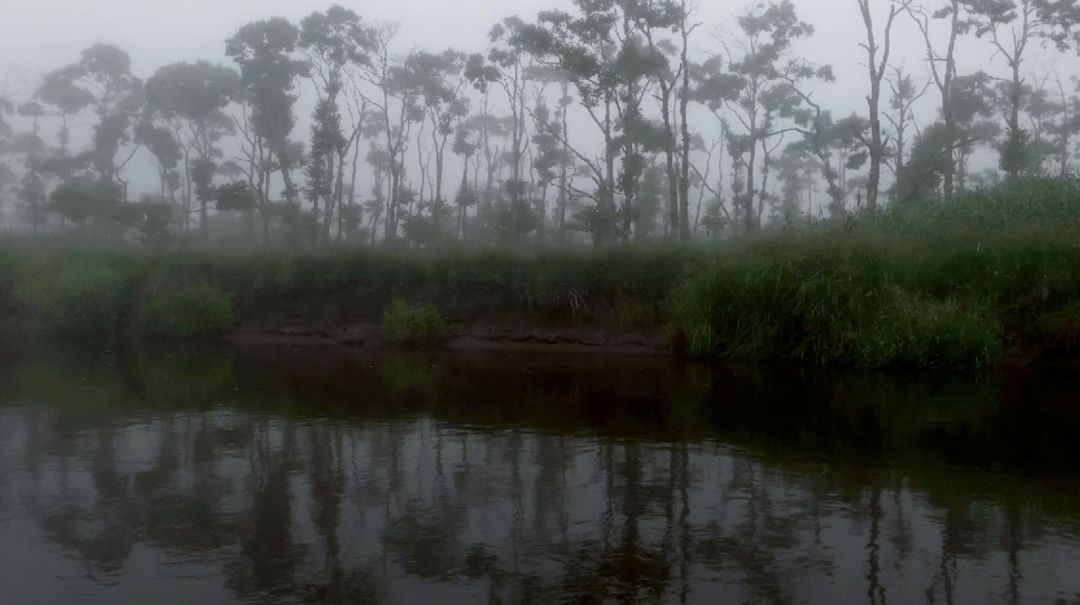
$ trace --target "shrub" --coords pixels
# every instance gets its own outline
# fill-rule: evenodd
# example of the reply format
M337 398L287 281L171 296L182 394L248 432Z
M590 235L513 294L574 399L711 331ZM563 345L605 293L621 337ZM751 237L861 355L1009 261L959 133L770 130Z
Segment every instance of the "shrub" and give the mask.
M197 285L183 288L175 291L160 295L140 309L137 315L137 329L145 335L169 338L194 338L218 336L227 333L236 324L231 297L218 287L207 285Z
M993 363L1000 356L1002 337L1000 328L984 306L961 304L954 300L937 301L896 291L887 303L860 322L853 344L853 359L860 367L878 367L893 366L938 369L976 369Z
M737 254L726 255L710 268L691 277L673 294L670 334L687 342L689 352L695 355L717 355L746 360L781 359L822 363L842 358L847 348L853 320L864 305L871 303L877 292L880 270L873 254L857 254L855 250L832 249L826 241L797 245L774 243Z
M384 310L381 324L383 341L389 344L407 346L434 345L444 343L449 339L449 327L445 319L434 306L429 304L411 305L400 300L394 302Z
M21 304L28 307L38 326L47 333L64 336L95 337L108 337L115 333L121 314L124 286L124 280L121 272L105 264L88 262L84 263L72 263L55 269L53 273L46 275L39 275L24 285L19 294Z
M1001 354L1002 332L988 305L962 301L992 300L993 296L978 297L972 288L948 288L941 276L951 272L954 282L962 281L964 273L942 270L960 258L954 251L938 250L929 255L900 246L886 238L827 233L781 241L764 240L742 252L726 256L691 278L674 292L670 333L674 339L684 342L692 355L717 355L744 360L786 360L821 364L842 363L866 367L901 366L968 369L989 365Z
M1046 313L1039 317L1035 323L1036 336L1043 342L1045 347L1051 351L1055 349L1068 353L1075 351L1080 343L1080 302L1075 302L1055 311Z
M651 328L662 324L662 314L659 302L631 299L629 300L620 300L615 303L614 312L615 325L622 329L632 329Z

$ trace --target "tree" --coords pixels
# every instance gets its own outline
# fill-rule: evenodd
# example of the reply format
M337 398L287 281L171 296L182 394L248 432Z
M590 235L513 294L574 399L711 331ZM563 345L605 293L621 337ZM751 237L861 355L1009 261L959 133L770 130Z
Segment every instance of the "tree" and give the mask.
M146 84L146 98L149 118L165 125L172 139L151 124L143 127L142 133L147 142L156 144L158 161L172 162L173 145L178 146L183 162L183 191L184 225L186 230L194 197L199 203L200 236L205 241L209 240L208 196L199 194L200 189L205 195L215 175L218 161L223 155L217 144L224 138L235 132L234 123L223 110L238 95L240 80L235 70L201 61L194 63L176 63L159 68Z
M1058 144L1055 125L1061 120L1066 108L1059 103L1047 86L1047 78L1039 78L1033 87L1025 86L1023 113L1026 117L1028 134L1026 169L1030 174L1050 174L1052 161L1057 159L1055 150Z
M265 137L256 128L253 118L252 104L249 89L241 88L234 99L240 111L231 115L233 122L240 137L238 143L239 155L227 161L244 175L256 199L255 207L258 211L261 220L263 244L269 244L269 225L276 212L274 204L271 200L271 187L272 175L277 169L277 165L274 161L274 153Z
M115 46L98 43L82 51L79 62L60 69L47 76L38 94L45 103L56 104L64 116L77 113L89 107L94 110L97 120L93 131L91 160L94 169L103 180L119 184L124 191L128 185L120 177L120 173L137 151L137 145L120 156L123 146L132 141L131 126L142 103L142 83L130 72L130 57L126 52ZM66 129L62 133L61 145L66 145Z
M174 133L170 128L156 125L150 115L145 115L134 128L135 140L153 155L157 164L160 187L159 195L162 200L170 200L173 205L177 205L176 191L182 187L182 178L178 170L183 153Z
M995 111L994 99L995 95L991 77L983 71L974 74L957 77L954 81L954 90L952 94L953 112L955 127L954 155L955 159L956 187L958 191L963 192L967 185L968 161L977 144L991 142L1001 131L1000 125L993 118Z
M971 16L976 36L989 38L996 52L1007 64L1011 72L1008 90L1008 108L1006 124L1006 137L1001 147L1001 167L1010 178L1015 178L1031 163L1027 157L1029 136L1020 123L1020 114L1024 103L1025 89L1022 73L1024 62L1031 45L1036 42L1051 43L1061 52L1080 42L1080 33L1073 30L1080 22L1080 4L1075 0L964 0L964 4Z
M124 192L119 184L89 175L82 175L61 183L50 195L48 208L79 226L85 226L88 219L94 218L113 219L121 215L120 208L124 199Z
M795 143L785 148L777 161L782 189L781 200L778 211L781 218L785 224L797 224L810 217L812 212L812 203L816 182L816 175L819 169L817 157L809 152L804 144Z
M880 112L882 83L885 77L892 49L892 31L896 18L911 5L911 0L900 1L892 0L889 5L889 10L882 36L882 46L879 48L870 0L857 0L866 31L867 41L861 45L867 53L867 67L869 72L870 92L866 99L869 110L869 170L867 192L867 210L873 212L877 210L880 185L881 167L886 151L886 145L883 139ZM878 55L880 49L881 55L879 60Z
M294 204L298 192L292 181L293 162L299 158L292 156L289 137L295 125L294 106L298 96L294 91L297 78L307 76L309 68L308 63L295 57L299 36L299 30L284 18L276 17L267 20L259 21L242 26L237 33L226 41L226 53L240 69L240 79L243 89L241 97L250 107L250 131L267 147L267 156L275 158L285 186L286 203Z
M952 158L953 134L949 133L946 126L940 121L928 127L915 139L910 157L898 175L891 192L894 202L902 204L917 202L927 202L939 196L946 175L954 169Z
M671 236L686 240L690 237L688 203L683 204L683 179L689 180L688 173L684 174L683 168L689 169L688 146L679 143L676 131L676 125L681 117L685 135L690 134L685 120L689 98L689 85L691 65L688 59L689 36L698 26L688 24L689 14L686 2L676 3L669 0L662 0L657 2L645 2L638 5L636 13L636 25L646 40L652 55L664 59L651 62L654 70L652 77L657 87L664 139L663 143L669 192L668 197L668 227ZM657 31L671 30L678 33L681 39L681 47L675 45L670 40L657 38Z
M18 183L17 193L22 205L23 216L34 234L46 221L46 201L47 185L42 165L45 158L46 146L40 135L39 121L47 115L44 108L39 103L31 101L20 104L16 109L8 104L8 109L14 109L18 116L31 119L31 131L20 133L5 141L13 132L3 121L4 101L0 98L0 157L6 152L22 158L23 174ZM14 182L14 172L0 164L0 189L1 191L5 181Z
M0 96L0 140L3 146L0 146L0 152L8 153L8 146L13 130L7 120L6 116L14 112L15 107L13 103L3 96Z
M526 141L526 112L528 76L526 61L529 55L528 37L530 30L522 20L516 17L509 17L494 26L488 35L493 45L487 59L496 70L477 70L475 63L472 72L474 78L483 89L485 81L496 83L503 91L510 110L510 147L508 160L510 167L510 180L502 186L509 195L510 211L510 232L512 237L517 237L521 231L522 215L526 210L523 198L525 184L522 175L522 164Z
M68 65L45 75L36 93L36 98L45 104L56 108L62 121L62 125L58 132L58 139L62 152L66 152L70 139L70 133L67 121L69 116L77 114L91 105L96 97L90 92L75 83L81 77L82 69L79 65Z
M81 225L90 217L110 224L113 237L119 237L122 228L133 223L134 211L122 206L127 197L127 183L120 175L140 147L134 143L132 127L143 103L143 83L130 72L130 57L126 52L112 45L98 43L84 50L78 61L48 74L36 93L39 100L57 108L64 121L59 136L61 151L55 157L43 158L35 152L33 167L23 181L23 193L35 209L45 198L43 175L50 174L61 178L61 185L50 194L47 207ZM66 117L80 113L91 108L96 118L89 151L70 157L66 150L69 140ZM45 114L44 108L26 106L35 122ZM31 222L41 222L43 217L31 216ZM35 143L34 148L43 149L43 145Z
M536 24L522 28L521 41L540 62L564 72L575 87L582 106L603 137L603 151L600 158L591 158L565 141L578 160L588 166L596 193L583 193L596 204L579 218L597 244L609 241L615 236L616 204L615 200L616 184L615 162L617 157L615 105L618 94L613 65L618 46L611 33L617 17L611 2L590 3L583 0L574 3L580 14L575 15L565 11L547 11L540 13Z
M566 219L576 159L568 147L569 127L569 110L574 100L570 93L571 82L567 74L561 70L539 67L529 76L539 83L532 112L533 130L531 154L532 170L538 180L539 194L537 201L537 212L541 219L547 218L547 192L553 185L558 193L553 217L555 230L560 241L565 241L567 224ZM552 83L558 87L554 100L548 97L547 90ZM539 224L544 227L544 220Z
M139 230L143 244L159 248L167 245L172 240L169 228L173 220L173 212L176 205L162 198L157 198L153 196L143 196L137 204L137 212L136 226Z
M629 25L632 13L624 14L623 43L619 53L616 70L623 83L617 105L619 116L619 135L616 139L622 148L619 182L619 189L623 194L623 222L621 232L624 243L629 243L632 227L637 225L635 211L640 182L648 165L648 155L661 150L669 141L666 137L666 132L656 126L645 116L642 105L649 88L651 75L660 69L655 66L666 62L666 58L654 49L644 45L633 35Z
M689 59L689 37L700 24L690 25L687 20L689 16L687 0L680 0L680 18L678 24L679 35L681 43L680 50L680 66L682 73L682 84L679 95L679 112L681 133L682 137L681 170L679 181L679 203L680 237L684 239L690 239L689 219L690 157L692 139L689 127L688 111L691 95L692 64ZM722 203L718 197L718 203Z
M1053 140L1051 153L1057 164L1057 172L1059 176L1063 177L1069 174L1072 142L1074 136L1080 132L1080 98L1075 93L1071 94L1067 91L1064 83L1061 78L1057 77L1055 82L1058 94L1056 105L1059 110L1058 119L1048 127L1048 134ZM1073 81L1074 87L1077 81L1074 77Z
M668 227L670 236L685 240L690 239L689 197L692 163L690 158L692 138L688 116L694 65L689 59L690 37L702 24L689 22L692 11L687 0L649 0L642 2L626 3L626 9L646 41L652 58L649 62L654 71L651 76L658 90L656 96L660 105L662 146L665 156L668 192ZM666 31L674 35L678 42L656 36Z
M466 225L467 209L477 203L476 190L469 184L469 167L471 158L476 154L478 147L471 131L460 124L456 131L453 152L461 157L463 166L461 183L455 197L455 204L458 209L458 217L456 231L457 237L463 241L467 239Z
M403 191L404 159L413 125L424 120L425 114L421 104L423 91L420 82L410 70L392 58L390 48L397 29L393 27L382 27L372 32L375 49L370 64L360 66L359 78L375 88L374 94L357 89L357 93L373 107L380 119L380 129L384 137L384 150L387 154L388 182L388 194L385 199L384 236L388 242L397 239L401 219L400 212Z
M957 71L955 55L959 37L971 30L972 24L964 15L965 7L961 0L946 0L946 5L932 13L910 5L906 11L920 30L925 47L926 58L933 81L940 95L940 109L943 126L930 138L922 137L924 144L921 149L924 154L939 150L948 156L939 164L943 168L941 177L945 200L951 199L954 193L955 165L953 158L957 137L956 121L952 99ZM931 28L931 19L946 21L948 26L947 41L942 52L933 42ZM939 162L930 162L936 167Z
M566 146L589 170L596 189L596 194L588 194L597 204L585 218L596 243L610 241L618 232L627 242L632 228L634 198L644 166L644 151L662 146L653 127L644 117L642 105L651 77L660 70L664 59L655 44L651 45L639 33L640 20L650 18L646 13L638 12L639 4L630 0L575 0L576 12L548 11L540 13L537 24L521 28L520 43L543 63L565 72L576 88L583 107L603 137L603 153L600 159L591 158L573 147ZM616 191L623 192L622 229L617 229ZM615 164L621 156L621 167L617 176Z
M361 135L362 120L355 120L351 131L347 134L343 130L339 101L344 88L347 66L370 64L368 55L375 47L372 32L353 11L334 5L324 13L316 12L309 15L301 23L299 45L307 58L318 96L311 132L311 145L307 169L307 192L316 215L320 215L320 200L322 200L321 227L322 240L329 242L330 228L335 208L340 212L345 194L344 177L346 159L351 150L358 154L358 141Z
M884 115L892 127L893 159L892 169L895 177L903 170L906 156L907 135L909 129L915 122L913 106L924 96L930 85L929 80L920 90L910 75L901 67L892 67L892 75L888 80L891 92L889 103L890 111Z
M240 180L220 185L213 189L212 195L216 202L216 206L219 211L246 211L252 209L256 202L255 193L246 181Z
M406 59L406 65L420 82L423 90L424 108L428 119L431 123L431 139L435 161L434 194L431 211L434 235L438 236L442 228L440 220L446 206L443 192L446 152L451 137L456 135L460 123L469 114L469 102L466 91L470 84L470 64L475 65L483 59L478 54L470 57L460 52L448 49L442 53L415 52Z
M0 95L0 205L2 205L4 189L16 178L15 173L4 160L11 155L11 139L13 134L13 130L6 120L6 116L14 111L14 106L9 100Z
M775 117L795 117L795 97L806 101L810 97L799 90L798 84L812 79L833 80L829 67L817 67L791 56L793 42L813 35L813 26L799 19L790 0L757 5L738 18L739 31L732 40L737 53L729 57L727 70L723 69L723 57L715 56L705 62L699 72L698 98L719 118L727 124L720 112L725 108L734 118L739 130L728 128L729 152L739 161L745 174L744 189L736 198L735 206L741 215L744 231L753 231L760 227L761 210L767 189L758 187L757 176L759 146L769 155L771 140L790 131L775 124Z

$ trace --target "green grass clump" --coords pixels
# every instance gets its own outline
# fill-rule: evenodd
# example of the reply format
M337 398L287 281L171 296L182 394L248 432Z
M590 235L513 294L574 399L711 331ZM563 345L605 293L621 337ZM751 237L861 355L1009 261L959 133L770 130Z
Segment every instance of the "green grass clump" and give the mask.
M952 238L1023 232L1035 228L1080 229L1080 178L1026 178L991 189L966 192L947 202L935 201L918 202L891 207L881 215L864 217L859 221L883 232L914 237Z
M388 344L402 346L438 345L446 342L450 336L448 323L436 307L430 304L411 305L403 301L398 300L389 305L383 312L381 324L383 341Z
M736 253L725 255L706 270L693 276L673 294L671 334L697 356L717 355L740 360L780 360L822 364L842 364L873 368L895 366L946 369L971 369L994 363L1002 351L1003 338L994 309L965 284L962 274L942 269L956 262L956 252L908 247L909 242L877 234L830 232L760 241ZM941 278L950 274L955 276L950 283Z
M79 337L112 337L118 328L125 288L125 281L121 271L104 263L73 262L56 268L52 272L23 283L17 294L20 306L27 308L32 322L41 330L52 335Z
M167 338L203 338L223 335L232 329L236 323L231 296L215 286L207 285L199 285L186 287L160 295L138 310L136 324L138 331L143 335Z
M888 261L878 250L860 240L836 241L831 238L793 236L789 239L763 240L743 250L722 255L708 268L691 276L673 295L671 332L686 342L690 353L697 355L716 355L745 360L779 359L819 363L845 358L855 329L853 320L865 305L872 305L889 270Z
M1002 336L1000 328L987 307L962 304L954 300L937 301L896 291L887 303L861 317L852 347L853 360L857 366L874 368L892 366L933 369L977 369L995 362L1002 351Z
M1080 345L1080 302L1073 302L1057 310L1043 314L1035 322L1037 337L1048 349L1070 354L1077 350Z
M616 327L627 330L654 328L663 324L661 304L657 301L634 299L616 301L614 308L614 318Z

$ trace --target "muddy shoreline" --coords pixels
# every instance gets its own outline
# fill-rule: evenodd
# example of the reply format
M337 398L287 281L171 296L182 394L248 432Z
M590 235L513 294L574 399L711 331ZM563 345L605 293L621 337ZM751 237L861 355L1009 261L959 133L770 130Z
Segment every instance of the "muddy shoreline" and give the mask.
M655 355L671 355L672 347L662 330L617 330L584 326L542 326L517 324L468 323L451 324L451 339L440 348L464 351L594 352ZM245 326L226 336L226 340L239 343L300 344L372 349L383 348L379 325L368 321L336 325Z

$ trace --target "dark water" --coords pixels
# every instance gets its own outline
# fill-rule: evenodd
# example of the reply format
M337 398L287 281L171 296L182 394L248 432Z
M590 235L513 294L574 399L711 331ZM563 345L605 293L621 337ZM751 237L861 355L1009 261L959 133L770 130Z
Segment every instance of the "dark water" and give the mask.
M86 347L21 346L0 351L0 603L554 603L558 602L817 603L1080 603L1080 402L1071 377L1017 373L963 384L880 376L804 374L794 370L697 366L650 358L504 354L386 355L275 348L182 348L111 353Z

